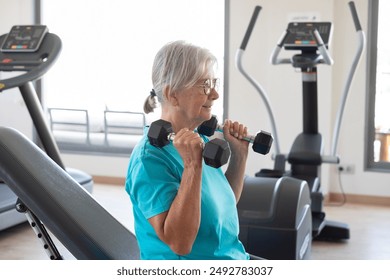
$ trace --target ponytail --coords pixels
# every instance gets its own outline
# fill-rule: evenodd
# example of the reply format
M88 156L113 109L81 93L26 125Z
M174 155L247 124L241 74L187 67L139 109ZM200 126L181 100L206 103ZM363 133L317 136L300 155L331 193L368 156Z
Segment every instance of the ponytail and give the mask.
M146 99L144 103L144 107L143 108L145 113L148 114L155 111L154 110L156 107L157 109L157 99L156 94L154 90L155 89L152 89L149 95Z

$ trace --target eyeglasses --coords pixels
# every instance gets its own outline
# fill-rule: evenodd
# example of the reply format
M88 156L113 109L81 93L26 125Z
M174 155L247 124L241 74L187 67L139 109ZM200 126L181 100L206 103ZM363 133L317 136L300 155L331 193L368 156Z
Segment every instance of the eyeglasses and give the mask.
M198 87L202 87L205 95L209 95L213 89L217 90L219 85L219 79L215 78L213 79L208 79L204 80L203 84L199 85L196 86Z

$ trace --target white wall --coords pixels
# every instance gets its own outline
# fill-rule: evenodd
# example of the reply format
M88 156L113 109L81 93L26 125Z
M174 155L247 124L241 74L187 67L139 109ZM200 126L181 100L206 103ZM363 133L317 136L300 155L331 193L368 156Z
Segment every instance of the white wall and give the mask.
M334 119L347 72L350 66L354 52L355 32L348 5L348 0L297 0L293 1L283 0L230 0L231 9L229 52L229 86L230 92L228 110L230 118L238 120L248 125L250 131L254 133L261 129L271 131L268 115L258 94L236 69L234 65L235 52L240 45L255 5L261 5L262 9L244 57L245 68L260 82L269 94L276 119L282 152L287 152L294 138L302 129L302 116L301 75L290 66L273 66L268 62L271 52L292 15L317 15L320 20L334 22L334 29L331 50L335 62L332 67L318 66L319 100L319 128L323 136L325 153L330 153ZM366 57L364 56L358 68L353 84L344 115L338 150L342 163L352 163L356 165L355 174L342 176L344 190L349 194L383 196L390 197L389 174L363 171L365 101ZM111 158L100 156L81 156L64 154L63 158L66 165L83 170L94 175L124 177L127 166L127 158ZM17 92L8 91L0 94L0 125L11 125L31 135L31 125L20 96ZM13 24L26 24L32 22L32 0L0 0L0 34L7 32ZM339 186L335 166L324 166L322 183L324 191L339 192ZM251 153L248 164L247 173L252 175L262 168L272 168L273 162L269 155L264 156ZM363 29L367 31L368 0L355 0L356 5Z
M365 148L364 141L365 136L366 84L367 56L365 54L360 64L353 83L347 104L343 122L338 151L341 156L341 161L346 164L353 163L356 167L356 171L354 175L344 175L342 178L344 187L346 192L356 194L380 196L390 196L390 173L368 172L364 170L364 152ZM335 54L335 68L338 71L333 73L333 99L338 99L341 92L347 70L351 63L355 50L351 44L356 41L355 34L349 34L350 30L354 27L351 20L348 20L347 14L344 11L348 1L344 0L342 1L334 1L335 5L334 14L336 19L335 23L337 31L334 35L334 47L338 50ZM367 32L368 8L368 1L364 0L355 1L364 31ZM338 185L334 169L330 175L333 185ZM335 114L336 107L332 107L332 114ZM339 100L334 100L334 103Z

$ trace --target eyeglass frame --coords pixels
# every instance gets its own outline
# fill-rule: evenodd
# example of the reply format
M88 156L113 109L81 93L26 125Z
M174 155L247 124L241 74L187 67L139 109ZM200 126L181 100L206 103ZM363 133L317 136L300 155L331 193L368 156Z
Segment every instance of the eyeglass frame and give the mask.
M196 85L196 87L200 87L203 88L204 92L204 93L206 96L210 95L212 90L217 90L219 85L219 78L212 78L214 79L208 78L203 81L203 84L199 85Z

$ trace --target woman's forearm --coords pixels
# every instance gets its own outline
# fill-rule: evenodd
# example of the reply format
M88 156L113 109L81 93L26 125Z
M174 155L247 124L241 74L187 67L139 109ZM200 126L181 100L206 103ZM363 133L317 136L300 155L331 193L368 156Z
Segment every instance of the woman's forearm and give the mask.
M244 181L246 167L246 163L247 157L245 156L235 156L233 153L230 159L228 167L225 173L225 175L231 186L236 198L236 202L237 204L239 200L242 192Z
M185 255L190 253L198 232L200 224L201 186L201 168L196 168L185 168L182 176L182 180L177 194L168 211L150 219L150 221L154 227L160 239L166 243L177 255Z

